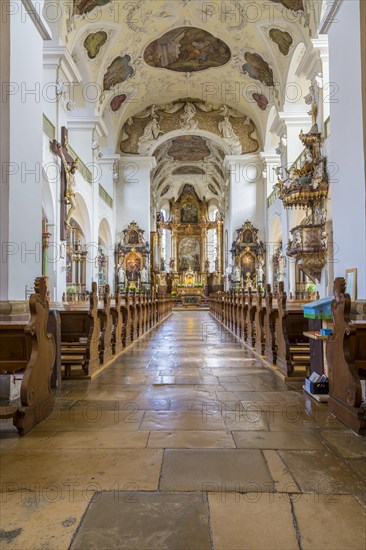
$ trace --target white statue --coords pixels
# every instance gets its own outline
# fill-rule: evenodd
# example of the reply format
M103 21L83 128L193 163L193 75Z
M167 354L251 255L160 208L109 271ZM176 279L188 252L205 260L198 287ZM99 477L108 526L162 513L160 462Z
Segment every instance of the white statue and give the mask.
M152 119L145 127L143 135L140 137L138 146L139 154L147 154L151 144L158 139L158 137L164 132L160 128L159 119L155 112L156 107L153 105L150 112Z
M229 119L230 115L230 111L225 104L221 109L219 114L225 119L218 123L218 128L221 133L224 140L231 147L233 154L242 154L242 146L238 137L235 133Z
M126 274L124 269L123 266L119 265L118 268L118 283L120 284L124 284L126 279Z
M190 102L186 102L184 109L184 113L181 116L181 128L187 130L194 130L198 128L198 124L196 120L195 119L196 113L196 109L194 105Z
M237 265L234 269L234 282L236 283L240 282L241 278L241 274L240 269Z
M140 279L142 284L147 284L148 282L148 271L146 267L147 266L144 266L141 271L140 275Z
M262 259L258 259L257 276L257 283L263 283L264 272L263 267L263 261Z

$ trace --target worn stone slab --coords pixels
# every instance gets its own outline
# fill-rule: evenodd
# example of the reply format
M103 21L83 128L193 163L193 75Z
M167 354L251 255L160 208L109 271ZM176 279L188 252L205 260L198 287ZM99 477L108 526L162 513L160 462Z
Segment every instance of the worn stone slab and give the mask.
M268 489L272 480L262 454L257 450L179 450L167 449L164 454L160 484L160 489L167 491L192 491L197 490L214 492L218 490L248 492Z
M197 550L209 550L210 546L209 531L209 514L207 500L199 493L182 494L178 493L152 493L132 492L107 492L97 493L93 499L71 546L71 550L117 550L121 549L138 550L148 549L165 550L186 550L190 548Z
M214 548L218 550L292 550L299 548L298 547L289 498L282 495L262 493L254 499L253 495L229 494L219 494L209 494L209 501Z

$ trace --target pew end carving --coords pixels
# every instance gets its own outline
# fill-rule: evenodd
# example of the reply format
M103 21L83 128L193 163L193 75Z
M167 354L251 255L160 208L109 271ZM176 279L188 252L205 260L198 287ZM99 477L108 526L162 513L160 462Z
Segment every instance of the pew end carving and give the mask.
M0 407L0 418L13 418L13 423L20 435L24 435L37 424L51 414L55 401L55 397L51 389L50 381L56 355L55 341L51 335L47 333L47 328L49 309L49 303L47 299L47 282L45 277L40 277L35 280L35 293L31 295L29 299L30 319L28 323L9 322L0 324L1 351L0 358L0 374L11 374L23 371L20 393L20 406L6 407Z
M350 322L351 306L350 296L346 292L346 283L344 278L336 278L334 282L334 299L332 303L332 309L334 328L333 334L326 342L326 355L329 368L330 390L328 405L331 412L341 421L350 427L357 433L361 435L366 435L366 403L362 401L362 393L361 380L366 380L366 322Z

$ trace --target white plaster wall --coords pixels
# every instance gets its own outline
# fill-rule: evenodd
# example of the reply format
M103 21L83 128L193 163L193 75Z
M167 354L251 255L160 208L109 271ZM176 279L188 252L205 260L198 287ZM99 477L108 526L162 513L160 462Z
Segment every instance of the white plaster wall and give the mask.
M120 181L116 187L116 239L120 241L122 229L126 229L129 223L134 220L145 232L144 236L148 242L150 239L150 229L151 225L150 218L150 175L155 159L150 159L150 157L122 157L120 165Z
M339 89L334 102L330 103L331 125L329 160L339 165L339 171L331 183L334 242L337 249L334 260L334 276L344 276L346 268L358 268L358 298L366 298L366 226L365 203L365 167L364 163L365 147L363 131L360 42L360 24L359 1L347 0L342 3L336 18L329 31L330 75L330 82L336 83Z
M229 244L233 241L236 236L236 230L240 228L246 220L250 220L259 231L259 235L260 239L264 240L265 217L265 184L263 180L261 161L257 155L244 156L240 157L226 157L226 161L230 163L230 211L228 231L229 229Z

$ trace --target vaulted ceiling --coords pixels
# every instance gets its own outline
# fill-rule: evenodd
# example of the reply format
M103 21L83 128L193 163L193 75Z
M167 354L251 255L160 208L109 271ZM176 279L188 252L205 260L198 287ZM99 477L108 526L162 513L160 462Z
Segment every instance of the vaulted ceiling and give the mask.
M159 105L194 98L218 106L226 105L252 120L257 129L259 141L263 143L267 120L271 106L282 107L284 90L293 54L300 43L309 44L312 26L310 0L262 0L254 2L205 2L190 0L73 0L60 32L61 38L67 45L83 77L83 83L95 83L97 100L87 101L82 93L77 96L76 109L87 109L90 114L103 116L109 132L108 146L119 150L121 131L126 122L152 105Z

